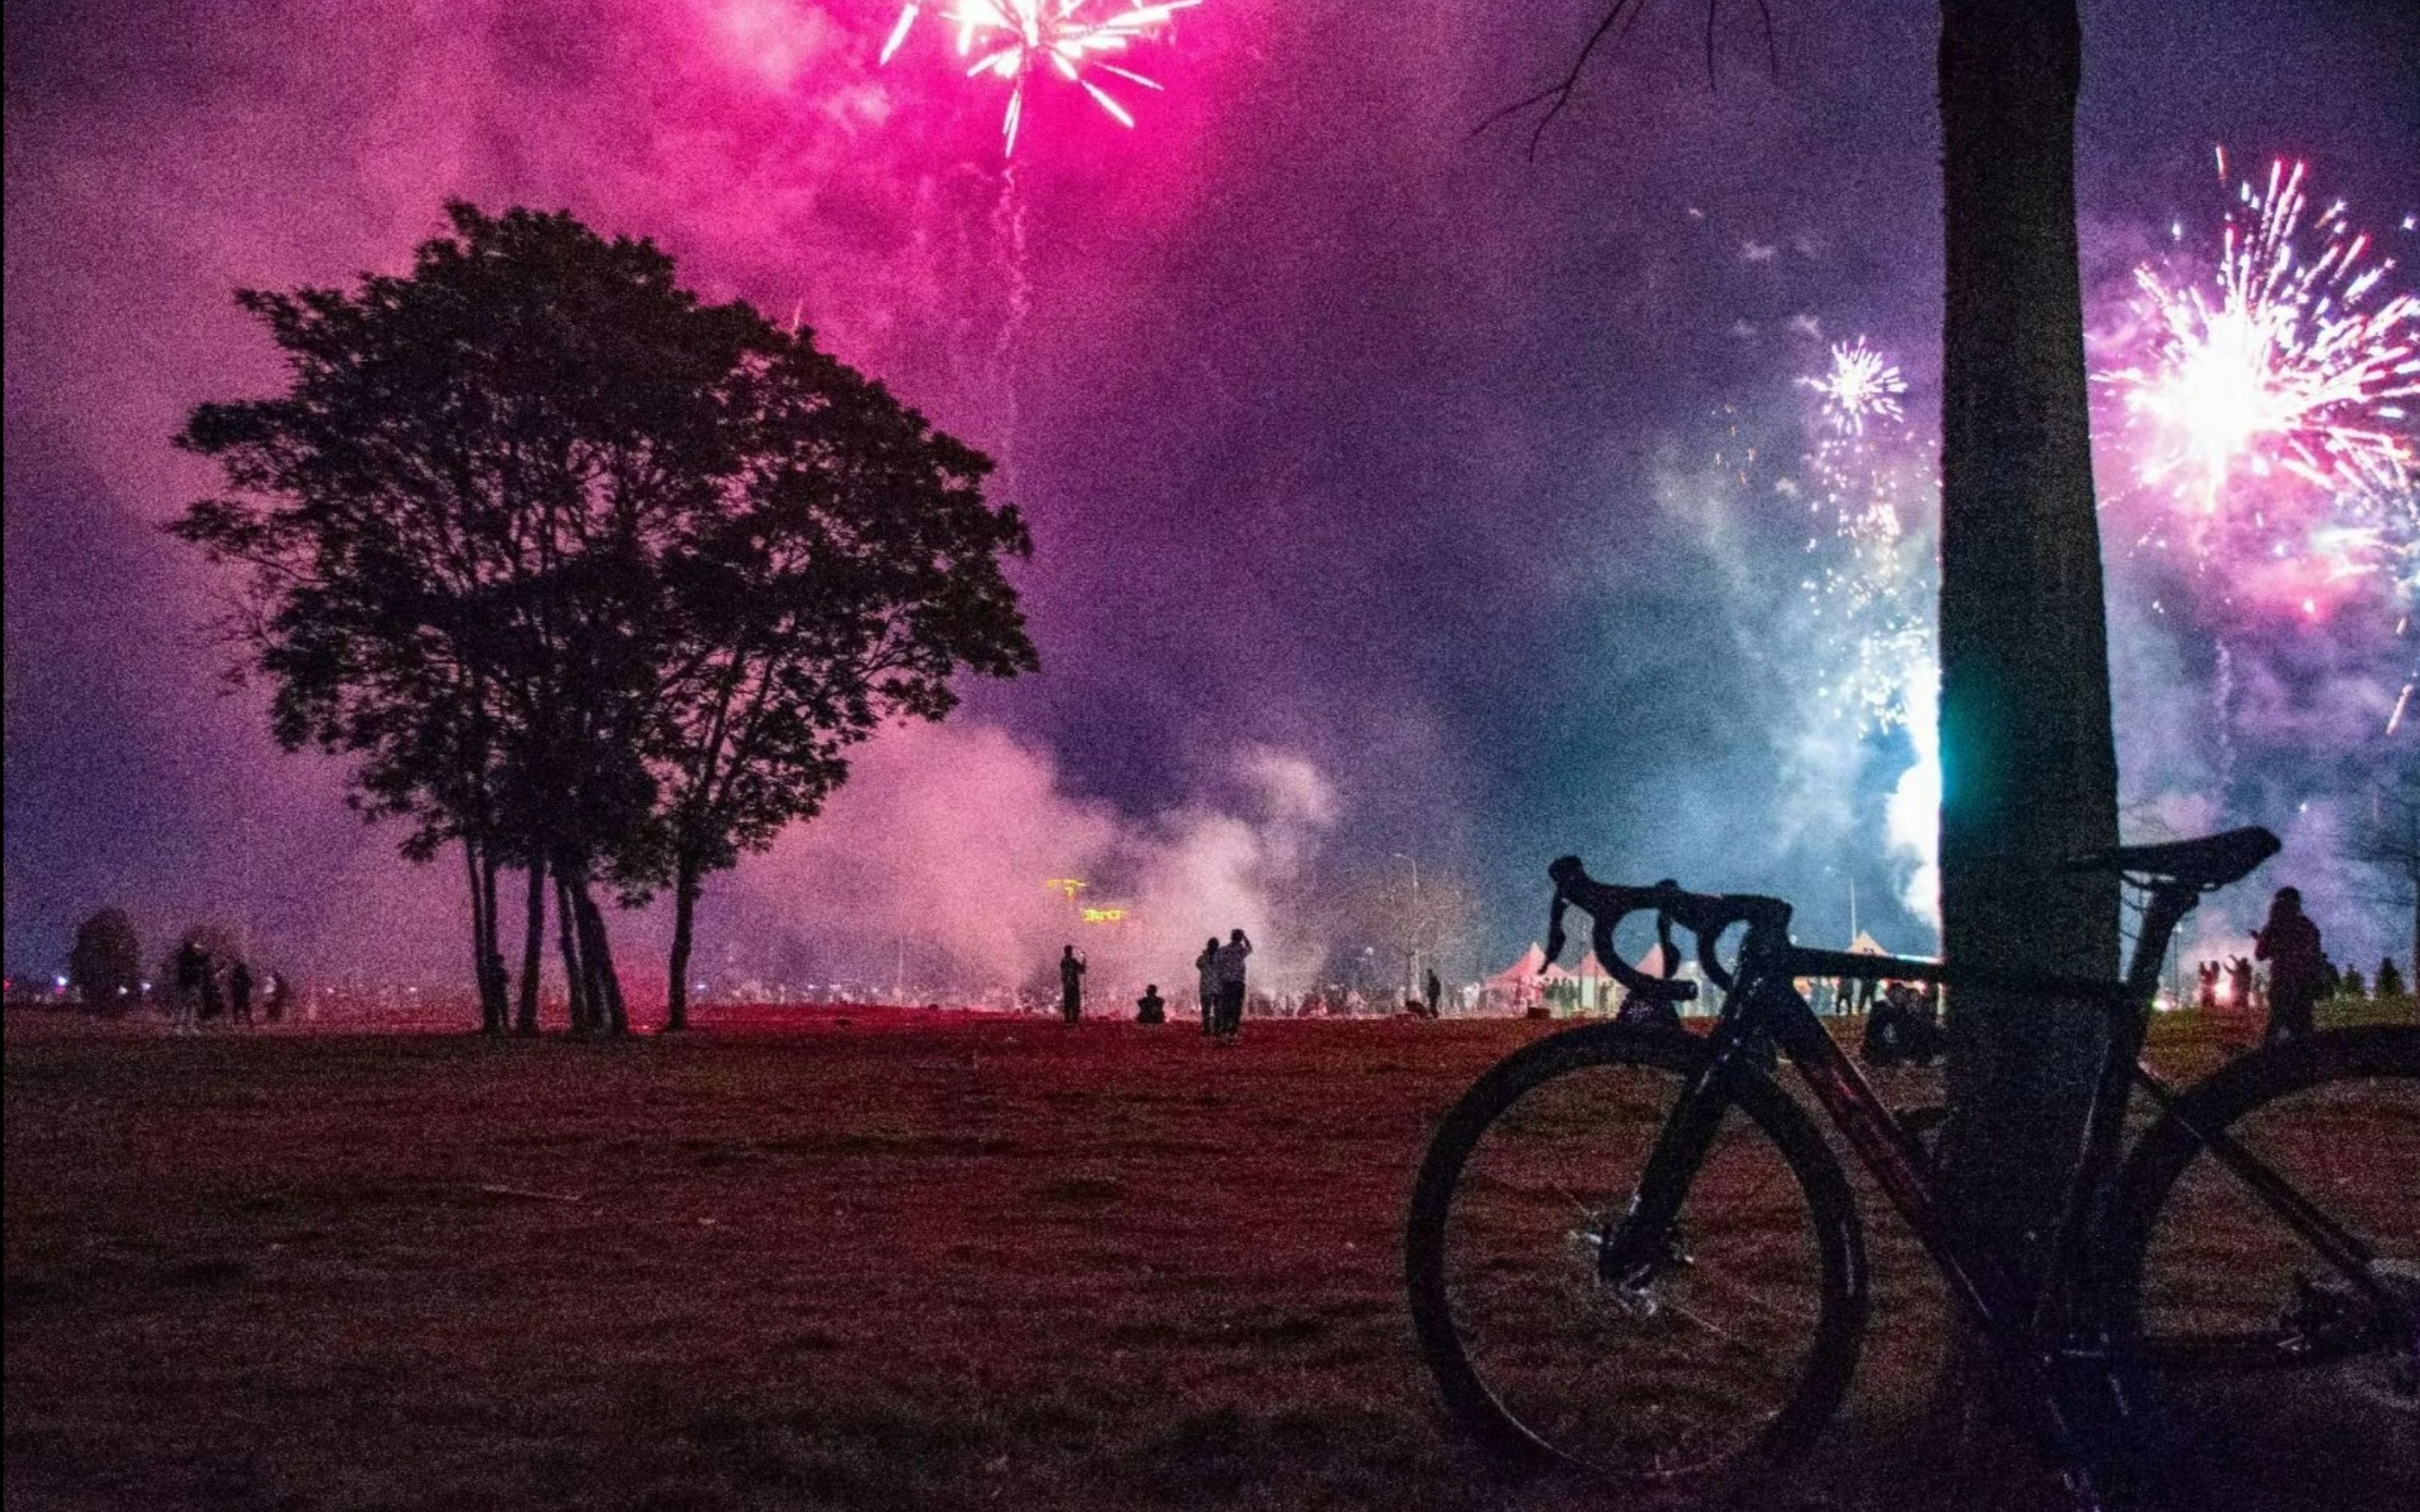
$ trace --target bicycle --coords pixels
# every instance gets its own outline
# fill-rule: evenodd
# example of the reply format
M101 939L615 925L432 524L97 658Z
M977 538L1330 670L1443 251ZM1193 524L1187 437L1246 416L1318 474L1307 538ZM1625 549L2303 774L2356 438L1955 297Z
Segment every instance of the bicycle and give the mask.
M1695 984L1639 973L1614 948L1624 917L1648 910L1695 935L1700 971L1725 995L1710 1034L1596 1025L1542 1038L1485 1072L1439 1124L1416 1180L1406 1236L1406 1279L1418 1344L1451 1413L1484 1443L1516 1460L1681 1489L1704 1489L1785 1467L1805 1452L1842 1400L1857 1361L1870 1304L1863 1227L1840 1160L1774 1072L1776 1048L1947 1281L1952 1299L2020 1384L2040 1440L2080 1506L2098 1506L2129 1460L2116 1446L2176 1429L2204 1384L2292 1369L2325 1377L2400 1424L2420 1414L2420 1027L2337 1028L2239 1059L2182 1089L2140 1060L2166 945L2202 893L2243 878L2280 848L2273 834L2256 828L2080 857L2069 869L2114 872L2149 894L2127 975L2118 982L1810 949L1791 942L1786 901L1596 883L1575 856L1556 861L1547 960L1560 956L1567 906L1590 913L1597 958L1636 995L1683 1002ZM2038 1287L2021 1288L1947 1222L1918 1119L1895 1115L1825 1030L1794 980L1924 980L2097 1007L2108 1024L2086 1127ZM2150 1125L2120 1151L2135 1091L2149 1098ZM1745 926L1732 964L1720 958L1724 935Z

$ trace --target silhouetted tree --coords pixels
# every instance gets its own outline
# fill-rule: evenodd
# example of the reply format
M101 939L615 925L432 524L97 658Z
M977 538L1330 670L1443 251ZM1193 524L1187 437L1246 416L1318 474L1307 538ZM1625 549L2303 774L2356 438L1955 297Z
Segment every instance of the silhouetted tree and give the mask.
M549 884L575 1029L620 1032L628 1018L596 887L632 905L669 884L676 903L670 1019L681 1024L694 911L704 877L815 810L846 771L842 752L889 716L943 716L958 669L1009 676L1035 665L1001 559L1030 549L1015 509L986 507L979 486L990 464L856 373L741 304L701 305L651 243L601 238L568 216L453 207L453 235L421 246L410 276L366 276L357 290L239 295L287 353L294 379L282 398L197 408L178 442L223 464L232 496L197 502L174 528L215 557L250 565L252 595L230 626L252 666L272 677L277 738L353 755L353 799L368 815L408 818L407 856L462 844L485 1028L534 1030ZM511 865L527 877L519 1003L499 947L499 871Z
M666 1026L684 1026L695 907L706 876L815 812L848 770L843 752L891 717L940 719L957 702L949 680L960 669L1005 678L1037 666L1001 559L1030 551L1029 536L1014 506L987 508L980 488L990 460L930 426L884 390L815 348L809 333L760 329L729 403L739 463L733 502L667 553L663 608L670 669L647 741L663 800L654 856L642 846L631 856L638 872L667 872L675 904Z
M69 976L86 1006L98 1008L128 1007L139 999L142 984L139 937L131 917L121 908L108 907L97 912L79 924L70 952Z
M2064 856L2118 841L2117 783L2098 525L2092 478L2072 164L2082 39L2076 0L1943 0L1939 68L1947 237L1943 416L1941 664L1943 948L1950 959L1971 964L2115 975L2119 953L2118 879L2060 876ZM2005 995L1961 990L1949 1000L1947 1088L1952 1113L1942 1163L1954 1220L2024 1276L2044 1259L2028 1236L2048 1230L2079 1143L2100 1030L2088 1013L2055 1013Z
M2350 858L2368 871L2378 900L2410 913L2415 972L2420 972L2420 767L2408 767L2382 779L2368 793L2368 813L2355 825L2347 848Z
M195 503L172 529L218 559L250 566L250 594L226 627L274 688L271 730L288 749L312 745L355 757L351 798L367 816L407 819L406 856L424 859L450 841L462 843L472 903L473 965L488 1030L506 1026L505 973L497 942L497 870L508 864L551 873L571 911L566 973L609 1007L620 1001L592 883L647 821L656 796L643 750L659 681L658 554L690 514L719 509L728 465L722 388L761 321L743 306L705 306L675 284L672 262L648 242L603 239L568 216L514 210L494 218L459 203L448 208L454 234L423 244L409 276L366 275L354 291L240 292L287 357L292 379L280 397L197 407L178 444L221 463L230 493ZM523 1024L535 1013L525 979Z

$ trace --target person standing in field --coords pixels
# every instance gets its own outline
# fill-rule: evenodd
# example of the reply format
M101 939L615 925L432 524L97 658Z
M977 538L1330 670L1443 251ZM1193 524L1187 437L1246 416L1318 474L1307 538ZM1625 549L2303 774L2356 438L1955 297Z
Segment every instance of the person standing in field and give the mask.
M179 948L176 957L172 998L172 1027L176 1033L197 1033L198 1008L204 981L209 970L208 958L190 937Z
M1082 1009L1082 979L1086 969L1086 963L1071 943L1064 948L1059 968L1062 983L1062 1009L1063 1021L1070 1026L1080 1022Z
M1218 993L1218 1038L1230 1041L1239 1033L1246 994L1247 959L1253 949L1243 929L1237 928L1232 931L1229 942L1218 948L1215 960Z
M1426 971L1423 983L1424 991L1425 1017L1433 1020L1440 1017L1442 995L1442 985L1438 976L1433 967Z
M217 1019L225 1009L219 961L206 950L201 952L200 995L198 1015L199 1021L206 1022Z
M254 980L248 963L239 957L230 969L227 987L231 1022L248 1026L252 1021L252 1002Z
M2303 910L2300 890L2288 886L2276 891L2266 924L2256 934L2256 957L2270 962L2269 1014L2264 1044L2273 1045L2309 1035L2313 1029L2313 1008L2324 983L2325 964L2320 932Z
M1214 934L1208 940L1196 961L1199 997L1202 1032L1205 1038L1214 1038L1218 1031L1219 994L1218 956L1219 943Z

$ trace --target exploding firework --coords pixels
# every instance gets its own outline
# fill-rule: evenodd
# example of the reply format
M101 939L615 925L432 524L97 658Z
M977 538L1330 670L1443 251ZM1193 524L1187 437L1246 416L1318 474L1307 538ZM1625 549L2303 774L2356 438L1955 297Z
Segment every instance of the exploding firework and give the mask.
M1916 917L1938 919L1937 818L1941 787L1937 715L1938 658L1935 627L1939 576L1932 521L1937 517L1937 475L1932 446L1908 424L1900 400L1908 389L1898 369L1862 339L1832 347L1827 372L1797 381L1821 398L1807 423L1813 445L1783 491L1803 501L1807 516L1806 594L1809 611L1806 721L1831 721L1864 746L1866 737L1903 732L1906 751L1885 808L1885 846L1904 866L1902 900Z
M2123 442L2141 492L2162 506L2145 525L2138 545L2184 548L2202 567L2219 566L2249 592L2317 616L2362 581L2386 581L2409 596L2420 580L2420 512L2414 512L2414 436L2406 402L2420 394L2420 295L2383 288L2396 262L2372 256L2373 239L2354 228L2342 201L2314 211L2303 163L2272 162L2264 182L2235 185L2213 267L2196 270L2188 254L2134 270L2128 330L2115 340L2127 360L2094 376L2121 398Z
M1854 715L1860 728L1872 733L1906 724L1911 717L1911 688L1933 676L1933 610L1939 572L1930 532L1923 528L1934 497L1932 454L1909 428L1900 398L1908 389L1898 369L1861 339L1834 346L1827 373L1797 381L1822 397L1812 426L1815 443L1789 491L1803 500L1809 517L1807 592L1818 628L1820 681L1827 706Z
M1820 377L1801 378L1800 383L1823 395L1823 419L1838 435L1862 436L1869 420L1898 422L1905 418L1900 399L1908 388L1897 366L1869 347L1863 336L1853 342L1833 345L1829 370Z
M1097 71L1154 91L1162 88L1155 80L1107 60L1140 41L1156 37L1178 12L1199 4L1201 0L1130 0L1124 9L1109 8L1091 0L961 0L942 16L955 26L959 55L976 57L968 71L970 77L991 76L1010 85L1003 119L1004 154L1014 154L1029 83L1045 69L1081 88L1110 117L1130 130L1136 124L1130 111L1090 76ZM902 46L922 11L921 0L908 0L881 49L880 61L886 65Z

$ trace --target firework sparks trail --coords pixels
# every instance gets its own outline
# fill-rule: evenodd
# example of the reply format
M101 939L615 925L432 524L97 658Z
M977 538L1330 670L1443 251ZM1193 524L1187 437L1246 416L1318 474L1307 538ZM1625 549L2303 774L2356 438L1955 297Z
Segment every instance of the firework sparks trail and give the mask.
M1155 39L1178 12L1198 5L1201 0L1131 0L1123 9L1108 9L1091 0L959 0L943 17L955 26L958 54L977 57L968 70L969 77L991 76L1009 85L1010 93L1003 118L1004 156L1015 153L1029 83L1045 69L1082 89L1109 117L1130 130L1136 121L1125 106L1090 76L1097 71L1153 91L1162 87L1156 80L1107 60L1126 52L1135 42ZM908 0L880 53L878 61L887 65L902 46L922 11L922 0Z
M2235 185L2213 269L2179 273L2181 257L2135 269L2126 362L2093 375L2122 399L2124 436L2142 491L2162 506L2138 543L2166 548L2179 538L2203 567L2214 564L2313 619L2365 580L2384 580L2410 601L2420 583L2420 504L2415 504L2415 442L2408 402L2420 394L2420 294L2382 289L2396 261L2372 257L2373 238L2354 228L2342 201L2313 212L2304 164L2272 162L2264 182Z
M1823 419L1838 435L1862 436L1869 420L1897 422L1905 419L1900 398L1908 388L1898 367L1869 347L1862 335L1854 342L1832 346L1830 369L1822 377L1803 378L1798 382L1822 395Z
M1933 600L1937 593L1937 566L1930 534L1919 526L1933 494L1931 453L1910 432L1900 398L1908 389L1898 369L1860 339L1834 346L1828 372L1797 382L1821 395L1814 445L1795 488L1810 515L1810 571L1805 581L1823 644L1818 663L1830 670L1822 691L1830 707L1854 712L1861 730L1886 731L1911 722L1911 689L1933 676Z
M1786 491L1802 499L1809 517L1808 570L1804 582L1814 630L1807 649L1816 674L1807 687L1807 719L1840 721L1855 738L1903 731L1908 752L1885 804L1885 843L1907 869L1901 899L1917 917L1938 919L1937 837L1942 775L1937 723L1938 660L1935 624L1939 576L1931 522L1937 510L1937 476L1931 445L1908 425L1901 399L1909 388L1896 366L1861 338L1833 346L1826 373L1796 381L1821 397L1808 424L1813 444Z

